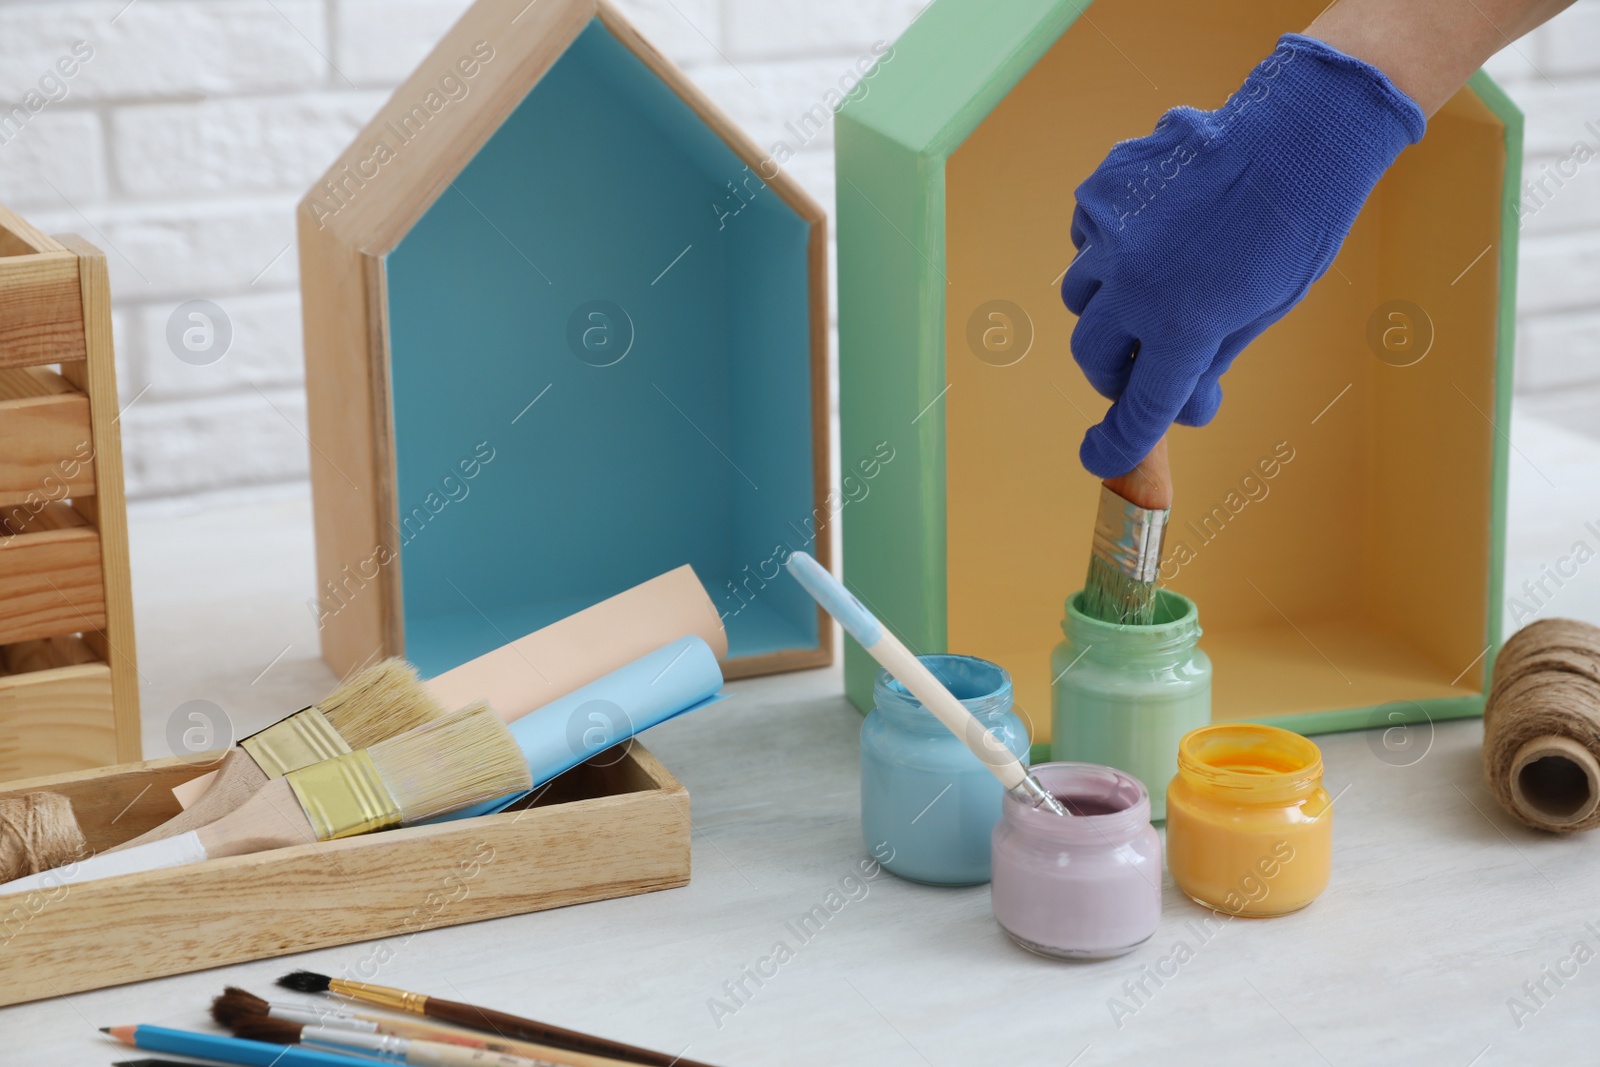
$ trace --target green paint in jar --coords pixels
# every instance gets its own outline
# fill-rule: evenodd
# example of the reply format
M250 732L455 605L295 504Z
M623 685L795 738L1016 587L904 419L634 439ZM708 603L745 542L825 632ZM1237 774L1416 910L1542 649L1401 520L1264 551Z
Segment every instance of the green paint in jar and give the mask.
M1138 778L1149 790L1152 820L1164 820L1167 785L1175 772L1179 742L1187 732L1211 723L1211 662L1198 645L1201 632L1196 604L1182 595L1163 589L1159 593L1152 625L1117 625L1086 616L1080 609L1082 591L1067 597L1062 629L1066 637L1051 653L1052 759L1109 765Z

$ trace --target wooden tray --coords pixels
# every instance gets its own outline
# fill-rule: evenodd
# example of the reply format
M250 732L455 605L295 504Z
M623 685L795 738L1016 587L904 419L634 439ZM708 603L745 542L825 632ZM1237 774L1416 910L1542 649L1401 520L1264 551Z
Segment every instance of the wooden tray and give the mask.
M445 926L686 885L690 876L690 813L688 791L642 746L634 744L626 756L607 766L586 763L558 779L525 810L112 878L73 887L0 897L0 1006L174 974ZM146 831L179 811L169 789L209 769L181 757L8 783L0 798L38 789L69 795L90 848L102 849Z

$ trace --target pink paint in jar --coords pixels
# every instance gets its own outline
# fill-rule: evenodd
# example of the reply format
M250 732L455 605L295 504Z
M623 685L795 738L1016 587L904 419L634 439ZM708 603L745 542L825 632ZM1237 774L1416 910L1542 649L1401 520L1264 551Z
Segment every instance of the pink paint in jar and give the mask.
M1152 937L1161 916L1162 844L1150 821L1150 797L1144 785L1131 775L1104 765L1056 761L1031 768L1037 779L1075 815L1066 819L1007 795L991 839L993 912L1001 928L1021 946L1043 956L1073 959L1107 958L1125 954Z

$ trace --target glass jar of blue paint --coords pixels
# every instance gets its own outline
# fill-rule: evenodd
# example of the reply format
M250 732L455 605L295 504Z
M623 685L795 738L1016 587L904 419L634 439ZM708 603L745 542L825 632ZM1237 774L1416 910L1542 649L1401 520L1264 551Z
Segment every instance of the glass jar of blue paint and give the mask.
M875 680L874 707L863 724L861 738L861 814L864 839L869 852L897 877L938 885L973 885L989 882L991 869L991 834L1002 813L1003 787L982 762L899 682L880 669ZM1013 690L1009 674L996 664L973 656L937 653L918 658L1002 745L1027 764L1030 735L1013 708Z

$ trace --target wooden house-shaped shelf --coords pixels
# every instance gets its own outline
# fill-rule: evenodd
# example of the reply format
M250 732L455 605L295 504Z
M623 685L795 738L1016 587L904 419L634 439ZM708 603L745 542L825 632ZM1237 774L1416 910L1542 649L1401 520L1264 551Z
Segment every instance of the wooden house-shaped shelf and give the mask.
M831 631L800 587L776 578L779 545L828 557L825 220L818 206L606 3L593 0L478 0L300 204L299 229L324 658L341 671L377 655L405 655L426 674L437 673L681 564L691 563L726 620L730 677L825 664L831 659Z
M918 651L954 650L993 659L1008 668L1037 742L1049 737L1049 651L1060 638L1064 596L1082 586L1099 486L1076 459L1083 431L1107 406L1084 382L1069 353L1074 317L1061 306L1057 285L1069 261L1073 190L1117 141L1145 135L1170 106L1219 107L1282 33L1304 29L1325 0L1094 0L938 0L905 32L865 98L849 101L837 121L841 447L847 457L887 438L900 453L843 528L846 582ZM1377 187L1333 267L1294 311L1255 342L1226 376L1223 411L1206 429L1175 428L1170 440L1177 494L1168 545L1167 584L1197 601L1214 672L1214 717L1322 731L1478 713L1499 634L1521 116L1481 72L1438 114ZM971 326L1003 302L1019 334L1004 360L973 347ZM846 650L847 689L858 706L869 706L873 664L853 644ZM1420 358L1395 358L1380 342L1388 325L1415 329ZM1267 480L1257 469L1276 455L1293 455Z

